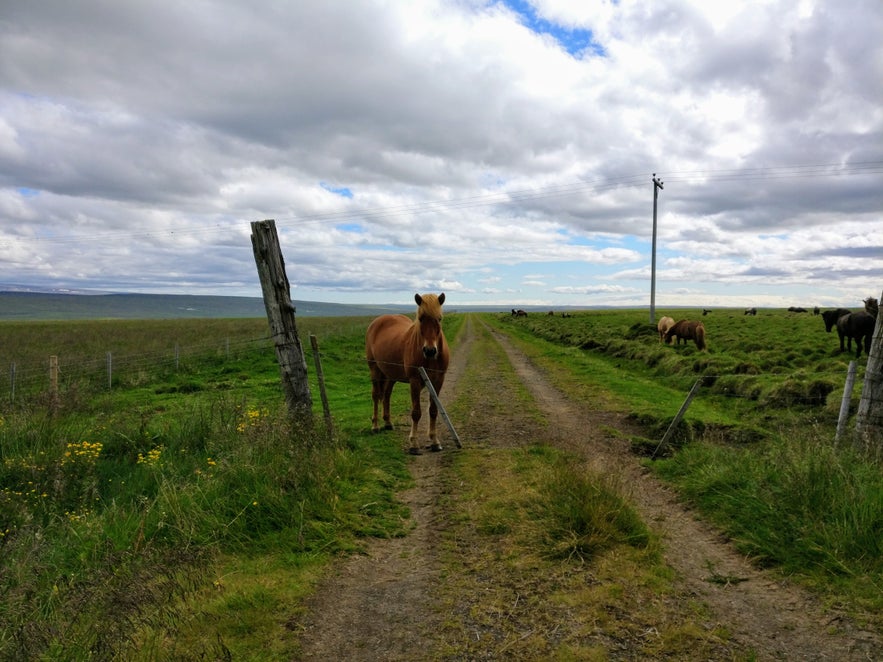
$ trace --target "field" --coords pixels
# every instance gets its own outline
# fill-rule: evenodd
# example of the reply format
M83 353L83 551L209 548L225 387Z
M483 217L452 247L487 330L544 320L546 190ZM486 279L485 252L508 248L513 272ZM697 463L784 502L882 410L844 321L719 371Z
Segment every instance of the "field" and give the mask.
M400 437L369 434L370 398L362 345L367 318L299 319L300 333L317 335L334 429L293 430L284 412L275 357L262 320L185 320L139 322L7 323L0 325L0 365L16 363L17 391L4 394L0 430L0 592L0 657L16 659L170 659L202 656L241 659L276 659L296 655L299 643L279 625L291 621L335 558L362 551L367 540L405 537L409 529L408 509L396 495L412 481ZM796 578L823 598L879 628L869 614L881 612L883 493L879 457L856 451L848 440L833 442L848 361L818 317L769 310L747 318L738 311L715 311L705 319L710 351L660 345L644 311L606 311L557 316L449 315L444 323L455 350L466 319L479 320L516 340L562 389L590 407L622 414L635 426L627 441L636 454L658 458L647 463L723 529L757 563ZM600 490L558 468L545 484L534 485L536 504L512 516L543 511L543 529L560 532L537 543L555 558L591 558L607 549L650 549L652 537L623 504L615 486ZM456 423L477 408L507 418L506 403L492 403L487 388L459 396L450 409ZM496 463L507 457L538 475L561 462L559 453L539 449L527 456L520 449L493 456ZM698 377L706 380L669 447L657 443ZM581 510L594 493L619 514L614 529L598 537L602 520ZM59 355L60 381L56 407L47 393L45 362L48 354ZM455 455L465 485L480 481L466 451ZM584 496L565 513L548 510L577 488ZM322 420L318 383L311 383L318 422ZM405 412L405 389L398 387L395 410ZM485 525L502 532L511 526L497 517ZM596 551L590 540L608 540Z

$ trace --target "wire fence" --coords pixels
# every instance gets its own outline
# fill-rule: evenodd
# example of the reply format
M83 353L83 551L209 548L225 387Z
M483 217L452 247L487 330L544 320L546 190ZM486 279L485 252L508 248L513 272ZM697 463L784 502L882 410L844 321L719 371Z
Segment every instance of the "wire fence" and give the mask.
M7 367L7 379L0 378L0 406L20 406L39 401L55 393L63 393L67 391L92 392L149 383L162 375L185 371L191 366L211 361L239 361L250 356L273 354L272 340L267 336L259 338L233 339L228 337L211 339L201 343L184 345L176 343L170 345L167 350L136 353L114 353L109 351L97 356L68 358L64 356L48 356L43 359L11 360Z

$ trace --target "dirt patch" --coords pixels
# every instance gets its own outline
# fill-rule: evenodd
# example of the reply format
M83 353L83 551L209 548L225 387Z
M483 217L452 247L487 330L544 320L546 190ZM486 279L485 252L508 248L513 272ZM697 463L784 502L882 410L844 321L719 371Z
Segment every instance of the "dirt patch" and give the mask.
M755 567L732 548L718 531L700 521L640 465L613 430L629 431L629 423L618 414L594 410L568 400L504 335L493 333L515 371L550 424L545 427L548 442L591 459L598 469L621 476L643 518L665 541L665 560L678 574L683 594L703 605L713 621L707 627L725 627L736 650L750 651L760 660L880 660L881 641L878 634L862 630L832 609L823 610L810 594ZM416 456L410 465L416 486L400 496L412 511L413 530L406 538L371 541L365 555L345 559L308 604L306 620L299 626L303 659L412 660L447 659L436 649L440 616L431 601L441 579L438 543L449 515L439 505L444 488L445 453ZM475 333L488 333L487 329L475 329L470 318L461 336L445 383L445 401L454 400ZM519 427L507 416L492 416L493 438L519 443ZM470 440L464 438L464 452L468 452Z

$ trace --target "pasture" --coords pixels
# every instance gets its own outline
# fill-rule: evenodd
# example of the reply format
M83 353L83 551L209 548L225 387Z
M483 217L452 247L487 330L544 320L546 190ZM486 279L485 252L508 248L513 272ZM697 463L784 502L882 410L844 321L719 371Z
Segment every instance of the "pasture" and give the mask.
M704 377L704 385L687 414L682 441L710 431L732 441L760 439L776 432L784 425L822 426L834 435L845 379L853 354L840 350L837 332L826 333L822 316L778 310L761 310L758 315L746 316L742 310L716 310L704 317L701 310L657 311L657 318L701 320L706 330L707 351L699 351L693 342L678 346L661 344L656 326L649 323L647 311L587 311L566 317L538 315L517 319L501 315L497 323L524 338L540 338L576 354L588 352L607 359L605 376L614 399L611 405L634 414L656 432L663 430L697 378ZM858 376L852 402L857 405L867 357L857 360ZM643 380L643 393L636 396L629 391Z
M371 387L364 355L364 333L371 318L302 318L297 321L308 352L308 334L317 335L334 426L332 439L319 424L314 431L292 430L284 411L277 364L264 320L198 320L0 323L0 367L15 362L19 383L15 397L0 386L0 658L88 659L226 656L260 647L269 658L292 654L279 625L290 607L308 595L333 558L358 551L366 538L405 535L408 515L394 494L409 484L407 457L397 437L371 434ZM880 610L881 542L875 534L883 525L883 485L878 458L862 458L832 440L849 354L840 352L836 334L826 334L820 317L762 310L755 317L718 309L703 318L709 349L661 344L644 311L588 311L568 317L480 315L518 340L563 388L591 406L627 412L646 434L631 441L638 453L648 453L699 375L708 378L665 458L651 464L765 563L803 578L823 594L862 610ZM46 356L60 356L59 407L52 411L46 395ZM392 394L394 416L400 428L409 408L407 388L400 384ZM455 353L463 315L447 315L444 331ZM482 407L481 391L453 407L454 414ZM318 422L322 416L311 355L306 357ZM672 317L700 319L701 311L678 311ZM108 385L106 355L113 354L113 380ZM538 497L556 501L554 489L545 486ZM461 461L469 462L468 440Z

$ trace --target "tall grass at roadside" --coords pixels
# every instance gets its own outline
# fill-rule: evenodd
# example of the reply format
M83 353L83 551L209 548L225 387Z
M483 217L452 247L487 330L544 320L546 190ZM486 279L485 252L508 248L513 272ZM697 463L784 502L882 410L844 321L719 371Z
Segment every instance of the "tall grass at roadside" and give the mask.
M657 462L654 467L660 475L673 482L690 501L694 502L739 545L742 550L765 565L777 567L786 574L803 574L819 585L849 581L867 608L881 612L883 605L883 473L848 446L837 445L810 429L781 436L775 443L749 449L724 446L707 442L688 445L671 458Z

